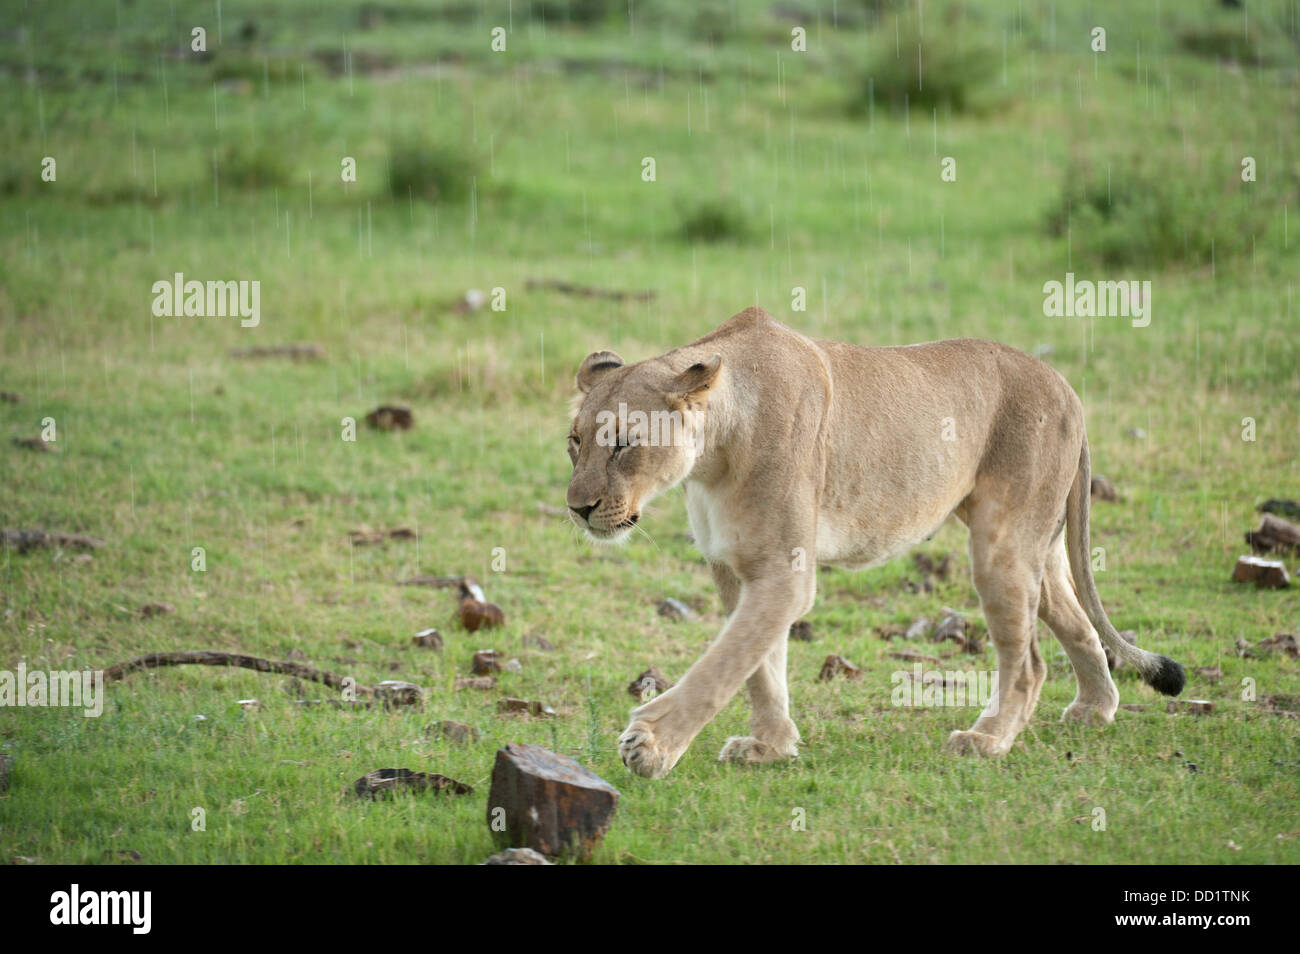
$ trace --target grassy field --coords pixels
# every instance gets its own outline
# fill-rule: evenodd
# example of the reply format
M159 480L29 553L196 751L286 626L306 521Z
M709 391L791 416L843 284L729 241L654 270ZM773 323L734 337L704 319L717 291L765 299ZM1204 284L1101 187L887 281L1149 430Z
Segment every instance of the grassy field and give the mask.
M1300 496L1300 3L1098 2L755 2L201 2L31 3L0 1L0 388L24 399L0 405L0 525L96 535L108 541L85 561L72 548L0 553L0 669L97 669L147 651L215 648L307 662L369 683L406 678L429 690L423 710L353 711L295 704L286 677L203 667L163 669L110 685L100 719L73 709L0 709L0 746L17 760L12 786L0 799L0 858L91 864L134 849L146 863L476 863L494 850L484 809L495 748L519 740L570 754L622 791L616 822L592 859L604 863L1300 862L1300 662L1282 655L1241 658L1234 646L1300 627L1296 591L1260 591L1228 581L1262 499ZM955 573L927 593L910 559L866 573L822 571L812 642L791 644L792 714L806 741L797 763L748 769L715 761L723 740L748 724L740 697L704 731L668 779L646 782L623 769L614 745L633 703L625 685L650 664L679 679L723 622L708 570L691 545L680 491L652 505L628 547L594 550L563 517L568 402L578 361L602 346L637 361L694 339L752 303L803 332L876 346L971 335L1049 354L1086 403L1094 465L1123 495L1093 508L1093 545L1106 548L1098 585L1112 620L1190 669L1186 697L1213 700L1212 715L1174 714L1129 671L1115 675L1127 709L1104 731L1059 724L1074 678L1060 645L1040 627L1050 674L1034 721L1005 761L958 760L941 752L948 731L970 727L975 709L893 707L890 650L939 648L878 633L951 605L979 618L961 526L946 526L922 551L955 554ZM177 272L198 280L259 280L261 320L154 317L152 284ZM1043 282L1084 279L1151 281L1150 323L1044 316ZM474 795L358 802L349 785L365 771L388 766L440 772L476 786ZM507 614L504 630L466 634L447 591L396 584L415 574L472 574ZM523 663L491 692L452 689L475 650L491 646ZM319 342L323 360L236 359L232 348ZM415 428L390 434L365 427L365 412L390 401L412 405ZM532 279L655 293L651 300L578 297L529 284ZM840 652L866 670L861 682L815 680L826 654ZM551 703L555 720L498 714L505 694ZM426 730L444 718L476 725L482 740L457 746ZM418 538L353 547L350 530L401 526ZM467 289L504 290L505 310L455 308ZM701 610L699 622L670 623L655 610L670 595ZM433 625L445 634L442 653L412 646L411 635ZM54 453L11 444L36 435L54 419ZM952 668L993 668L992 647ZM143 619L150 601L173 603L176 612ZM545 635L556 651L525 648L525 634ZM194 26L206 28L207 53L190 50ZM806 29L807 52L791 50L793 28Z

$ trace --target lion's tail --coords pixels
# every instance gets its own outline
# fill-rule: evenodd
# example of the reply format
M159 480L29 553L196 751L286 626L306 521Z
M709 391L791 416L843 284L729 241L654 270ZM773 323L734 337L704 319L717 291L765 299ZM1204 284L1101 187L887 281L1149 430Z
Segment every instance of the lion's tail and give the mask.
M1067 501L1067 550L1076 591L1085 612L1107 647L1120 658L1134 666L1146 683L1162 694L1178 695L1184 687L1186 678L1183 666L1168 657L1141 649L1124 640L1110 622L1101 603L1091 570L1089 530L1091 473L1089 447L1085 436L1081 450L1078 468Z

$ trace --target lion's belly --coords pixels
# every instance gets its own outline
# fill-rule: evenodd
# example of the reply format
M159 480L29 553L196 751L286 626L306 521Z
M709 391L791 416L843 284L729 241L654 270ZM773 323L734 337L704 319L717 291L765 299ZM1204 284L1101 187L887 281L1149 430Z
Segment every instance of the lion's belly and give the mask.
M932 536L947 518L947 512L936 520L904 527L869 527L855 526L853 521L840 514L822 513L819 517L816 541L818 563L850 569L867 569L882 565L904 554L917 543Z

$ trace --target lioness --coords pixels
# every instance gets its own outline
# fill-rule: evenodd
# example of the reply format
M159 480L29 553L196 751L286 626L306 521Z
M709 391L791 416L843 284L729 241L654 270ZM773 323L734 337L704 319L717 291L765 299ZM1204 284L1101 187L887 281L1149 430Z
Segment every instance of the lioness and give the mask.
M683 481L694 540L710 564L728 618L718 637L674 687L634 710L618 745L622 760L634 773L655 779L670 771L702 728L747 684L753 708L749 736L729 738L720 759L764 763L796 756L799 732L789 716L786 671L788 628L814 604L817 564L867 568L890 560L933 534L953 513L969 528L973 578L998 657L997 692L970 730L950 733L949 750L994 756L1006 753L1033 713L1047 670L1036 641L1036 615L1046 621L1066 650L1077 677L1078 690L1062 719L1111 723L1119 703L1102 642L1160 692L1176 696L1186 680L1179 663L1131 645L1118 635L1101 606L1089 563L1090 462L1082 404L1062 375L1035 358L1001 345L973 338L877 349L806 337L752 307L689 345L629 366L611 351L596 351L581 363L568 449L574 468L566 497L572 519L596 541L625 540L651 498Z

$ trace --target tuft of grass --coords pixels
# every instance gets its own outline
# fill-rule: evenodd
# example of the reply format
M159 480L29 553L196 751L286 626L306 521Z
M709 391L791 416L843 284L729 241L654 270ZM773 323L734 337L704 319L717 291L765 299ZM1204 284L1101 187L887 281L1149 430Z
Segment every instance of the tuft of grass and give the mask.
M752 233L748 215L735 201L725 198L706 198L687 207L682 211L679 229L680 235L688 241L714 243L745 240Z
M877 103L897 109L908 107L944 107L960 112L968 107L974 94L996 71L997 57L978 32L962 28L960 23L945 22L922 29L913 16L891 29L887 20L874 32L868 53L866 74L859 83L854 109L864 110Z
M1253 240L1264 234L1276 204L1257 197L1238 176L1212 168L1189 169L1175 156L1148 152L1124 157L1110 163L1075 159L1066 170L1059 199L1046 217L1048 232L1061 237L1068 229L1073 254L1110 264L1154 266L1202 265L1249 251Z
M436 142L424 138L409 137L392 141L389 147L389 188L394 197L404 199L410 196L431 201L455 201L468 195L479 170L479 158L463 146Z
M1207 26L1186 29L1179 34L1178 43L1180 48L1190 53L1210 59L1235 62L1254 65L1262 61L1263 57L1255 31L1244 30L1239 26Z
M290 180L290 168L284 149L267 142L252 143L237 141L227 145L217 154L217 175L222 186L253 190L286 186ZM212 160L207 158L203 175L210 177L213 173L210 164Z

